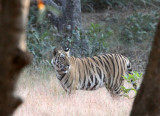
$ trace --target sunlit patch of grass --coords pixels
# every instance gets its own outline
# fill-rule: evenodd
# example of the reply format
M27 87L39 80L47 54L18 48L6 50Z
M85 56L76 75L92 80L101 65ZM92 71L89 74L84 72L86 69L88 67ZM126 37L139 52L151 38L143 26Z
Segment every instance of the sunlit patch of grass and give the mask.
M120 97L112 98L106 89L104 88L99 89L95 91L82 91L80 90L68 96L64 91L56 78L55 73L53 70L45 68L43 66L38 68L34 67L29 67L25 69L21 75L21 77L18 82L16 92L15 94L19 95L23 98L24 102L17 110L14 114L14 116L105 116L103 115L110 116L128 116L132 107L133 99L123 98L125 97Z

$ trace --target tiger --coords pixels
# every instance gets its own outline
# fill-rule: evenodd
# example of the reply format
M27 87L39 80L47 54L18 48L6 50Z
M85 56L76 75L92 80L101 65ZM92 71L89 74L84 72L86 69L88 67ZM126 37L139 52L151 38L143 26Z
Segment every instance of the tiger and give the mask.
M121 86L123 85L124 81L123 76L127 74L131 74L133 73L130 61L129 62L128 58L120 54L107 54L90 57L79 58L72 56L70 56L70 49L68 48L62 49L64 48L59 49L55 48L53 51L53 58L51 59L51 63L55 70L57 79L59 80L61 85L65 91L69 94L71 94L73 90L95 90L97 89L105 86L106 88L111 94L116 95L120 95L122 92ZM136 88L134 84L133 83L133 87Z

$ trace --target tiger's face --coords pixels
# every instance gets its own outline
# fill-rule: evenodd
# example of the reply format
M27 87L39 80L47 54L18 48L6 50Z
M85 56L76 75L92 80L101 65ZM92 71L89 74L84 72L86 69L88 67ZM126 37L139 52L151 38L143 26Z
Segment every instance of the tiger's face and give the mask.
M69 52L69 48L66 48L62 50L58 50L55 48L53 52L53 57L51 62L54 67L56 70L56 71L64 73L67 73L69 71L70 67L70 59Z

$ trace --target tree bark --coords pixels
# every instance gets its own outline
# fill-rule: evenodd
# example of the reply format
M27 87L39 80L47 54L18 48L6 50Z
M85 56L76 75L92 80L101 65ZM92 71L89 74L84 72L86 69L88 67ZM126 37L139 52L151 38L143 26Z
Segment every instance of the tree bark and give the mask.
M67 32L70 35L72 35L72 31L76 29L77 28L81 28L81 4L80 0L58 0L58 3L61 5L57 5L53 0L44 0L45 4L48 5L54 6L56 8L60 11L60 16L56 16L56 15L50 12L50 15L49 15L52 22L58 29L61 32L65 32L63 33Z
M23 67L30 63L30 59L29 55L26 51L25 38L25 29L28 10L29 4L29 0L0 0L0 116L11 116L14 111L22 102L23 101L19 98L18 98L13 95L16 82L18 78L18 76Z
M131 116L160 116L160 21L157 27L157 30L155 34L155 35L151 52L149 58L149 62L147 66L146 72L142 83L134 102L133 107L131 112Z

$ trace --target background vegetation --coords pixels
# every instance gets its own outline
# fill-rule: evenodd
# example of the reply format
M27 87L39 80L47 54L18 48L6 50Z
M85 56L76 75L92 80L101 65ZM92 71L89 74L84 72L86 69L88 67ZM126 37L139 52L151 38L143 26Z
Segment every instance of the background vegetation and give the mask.
M118 10L120 8L128 7L136 9L138 9L142 7L145 8L152 7L156 7L157 9L160 4L160 1L158 0L83 0L81 1L82 7L82 11L85 12L91 12L99 10L101 11L107 9L114 9Z
M69 41L69 46L73 49L71 52L72 55L80 57L87 56L91 56L99 54L108 53L120 53L125 55L130 58L131 62L133 60L134 68L139 70L140 72L144 70L145 65L147 61L147 55L148 55L153 37L155 30L160 11L159 7L160 1L158 0L118 0L120 1L112 0L81 0L82 8L83 13L82 14L82 18L83 30L77 29L73 34L72 38L65 39L61 38L62 35L58 33L57 29L52 24L48 18L48 14L46 13L44 18L42 22L38 22L38 10L36 5L32 5L30 8L29 19L27 33L27 44L29 51L33 54L34 58L34 63L38 63L42 61L48 64L50 63L51 56L51 52L57 44L62 43ZM80 34L80 38L78 41L75 35ZM74 49L74 48L79 50L74 51ZM140 57L145 55L146 57ZM89 17L87 20L87 15Z

